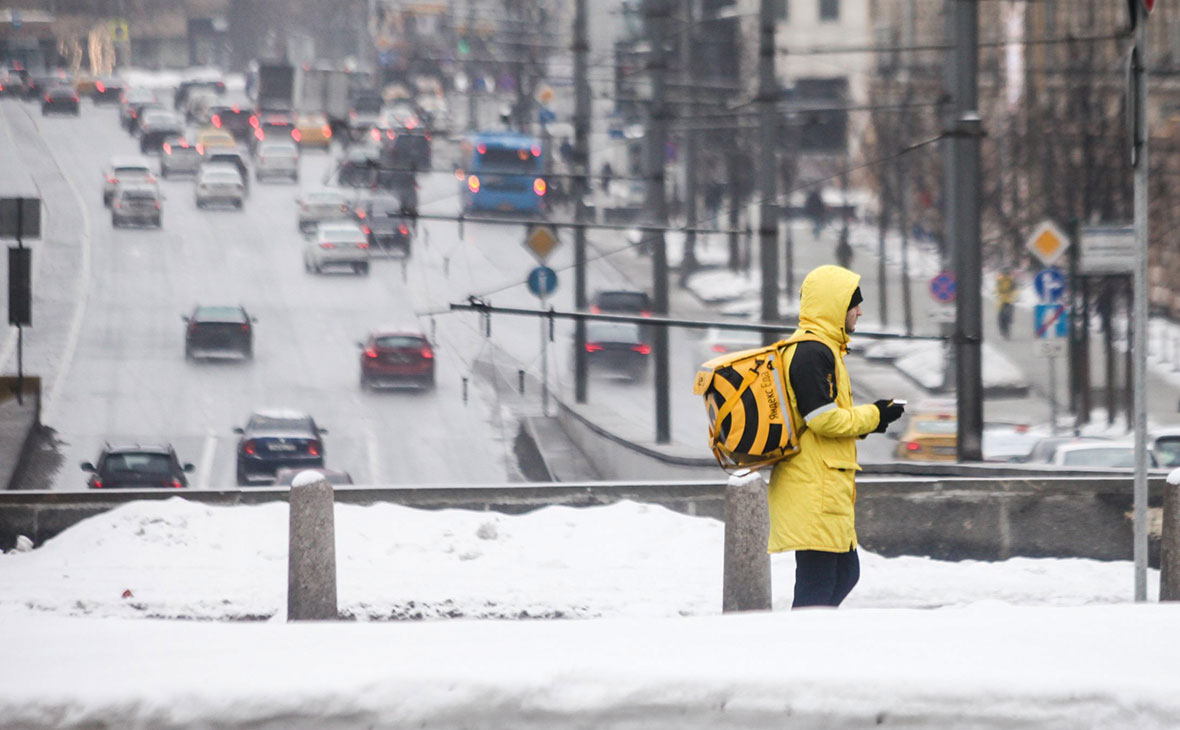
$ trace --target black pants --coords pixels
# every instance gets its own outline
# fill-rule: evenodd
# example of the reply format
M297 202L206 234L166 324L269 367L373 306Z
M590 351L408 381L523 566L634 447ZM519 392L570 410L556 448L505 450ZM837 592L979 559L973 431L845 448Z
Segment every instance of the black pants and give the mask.
M808 550L796 551L796 572L793 608L812 606L839 606L858 581L860 572L858 555L855 548L843 553Z

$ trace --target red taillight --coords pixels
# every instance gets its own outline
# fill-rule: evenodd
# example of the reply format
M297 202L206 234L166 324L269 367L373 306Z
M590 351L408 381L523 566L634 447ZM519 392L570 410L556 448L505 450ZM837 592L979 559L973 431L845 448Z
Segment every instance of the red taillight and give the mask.
M918 451L921 447L919 443L914 441L906 442L905 447L909 452Z
M652 316L652 312L647 310L641 310L640 315L643 317L650 317Z
M313 441L308 443L308 453L311 455L316 456L320 455L321 451L321 447L320 443L316 441Z
M365 235L369 235L371 233L371 229L367 226L362 226L362 230Z
M108 175L106 179L107 183L112 185L118 183L118 179L116 177Z
M364 350L365 357L372 359L376 359L378 356L378 354L374 347L369 347Z
M591 343L587 342L585 346L586 352L593 352L600 351L604 349L603 345L599 343Z
M393 130L387 130L386 133L386 137L391 140L394 140L396 137L396 132Z
M457 180L461 181L465 179L466 174L464 170L457 167L455 171L455 176Z
M422 358L427 359L433 359L433 350L429 347L423 347L420 354Z
M291 134L292 138L297 142L301 141L301 134L300 130L296 129L292 129Z
M253 128L259 128L259 121L257 116L252 115L249 119L249 125Z
M318 246L322 249L329 250L335 248L334 244L330 242L321 242Z
M592 305L590 308L591 313L595 314L599 314L602 312L601 311L600 307L596 305Z
M215 128L220 128L222 124L220 116L215 114L211 118L211 123Z
M171 487L174 488L182 488L183 485L181 484L179 480L174 478L171 482Z
M367 214L365 210L358 210L356 214L358 218L362 219L366 219ZM346 205L342 204L341 207L342 210L346 210Z
M472 193L478 193L480 189L480 182L478 176L474 175L470 175L467 180L467 185L469 189Z
M405 224L401 224L400 226L399 224L399 233L403 235L407 235L409 231L406 225Z
M632 350L642 355L646 355L650 354L651 350L650 346L645 344L637 344L632 346Z
M480 155L486 154L487 149L486 144L482 143L477 145L477 150Z
M196 150L200 156L204 154L204 145L200 143L199 142L196 146Z
M96 476L92 479L92 487L98 489L103 488L103 483L101 479Z
M95 85L96 91L101 92L105 92L106 88L104 84L98 81Z
M321 129L322 135L326 138L331 138L332 134L331 129L329 125L325 124Z
M728 352L728 348L721 344L714 344L711 348L712 352L723 353Z
M256 127L254 135L260 141L265 139L265 134L261 127Z
M256 446L254 440L247 440L243 446L243 450L246 454L251 455L256 455Z
M240 325L240 330L243 332L249 332L250 330L250 325L246 323L244 323Z
M171 154L172 150L171 144L167 143L163 143L163 150L165 154Z
M79 97L76 95L75 95L71 97L71 100L76 103L79 102Z
M546 192L547 188L546 183L543 178L535 178L533 185L533 190L536 195L540 196L544 196Z
M358 242L356 245L357 248L362 249L367 249L370 247L369 246L368 242Z
M370 132L371 138L375 141L380 141L380 132L377 128L373 128Z
M530 151L534 157L539 157L541 154L541 147L538 145L533 145Z

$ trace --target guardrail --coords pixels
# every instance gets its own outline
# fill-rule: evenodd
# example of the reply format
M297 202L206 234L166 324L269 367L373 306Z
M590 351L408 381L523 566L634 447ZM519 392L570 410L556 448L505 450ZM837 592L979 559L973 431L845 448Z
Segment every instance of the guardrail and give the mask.
M969 477L862 476L858 481L857 530L864 548L885 555L919 555L948 560L970 559L995 560L1018 556L1041 557L1080 557L1122 561L1132 558L1132 480L1130 476L1025 476ZM725 519L725 480L511 484L476 486L386 487L348 486L335 488L336 502L361 505L385 502L423 509L453 508L518 514L549 505L587 507L628 500L661 505L686 514ZM22 534L41 544L77 522L133 500L179 498L214 505L234 506L288 500L287 488L266 487L204 490L0 491L0 549L9 549ZM1159 520L1165 485L1163 477L1149 479L1149 503L1154 514L1150 563L1158 566Z

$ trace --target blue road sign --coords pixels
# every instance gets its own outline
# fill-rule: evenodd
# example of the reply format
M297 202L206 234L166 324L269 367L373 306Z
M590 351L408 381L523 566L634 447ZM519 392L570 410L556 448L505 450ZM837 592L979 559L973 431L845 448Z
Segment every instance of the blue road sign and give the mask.
M555 271L549 267L545 266L538 266L531 270L527 279L527 286L530 292L539 298L543 298L547 296L555 290L557 285L557 275Z
M945 303L954 302L956 295L956 281L953 273L944 270L932 278L930 282L930 292L934 299L940 302Z
M1066 281L1064 275L1059 268L1050 267L1041 270L1034 276L1034 286L1040 302L1044 304L1056 304L1061 302L1066 289Z
M1068 313L1063 304L1037 304L1034 311L1034 334L1036 339L1045 339L1062 338L1067 335L1068 327Z

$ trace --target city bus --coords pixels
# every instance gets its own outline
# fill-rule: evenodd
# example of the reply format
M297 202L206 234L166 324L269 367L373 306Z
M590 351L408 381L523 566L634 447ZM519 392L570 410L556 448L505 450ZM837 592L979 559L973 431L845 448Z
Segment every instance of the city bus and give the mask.
M463 140L461 162L456 171L456 176L460 181L464 211L497 211L535 213L543 211L547 186L543 174L543 148L537 138L522 134L509 132L484 132L475 134Z

